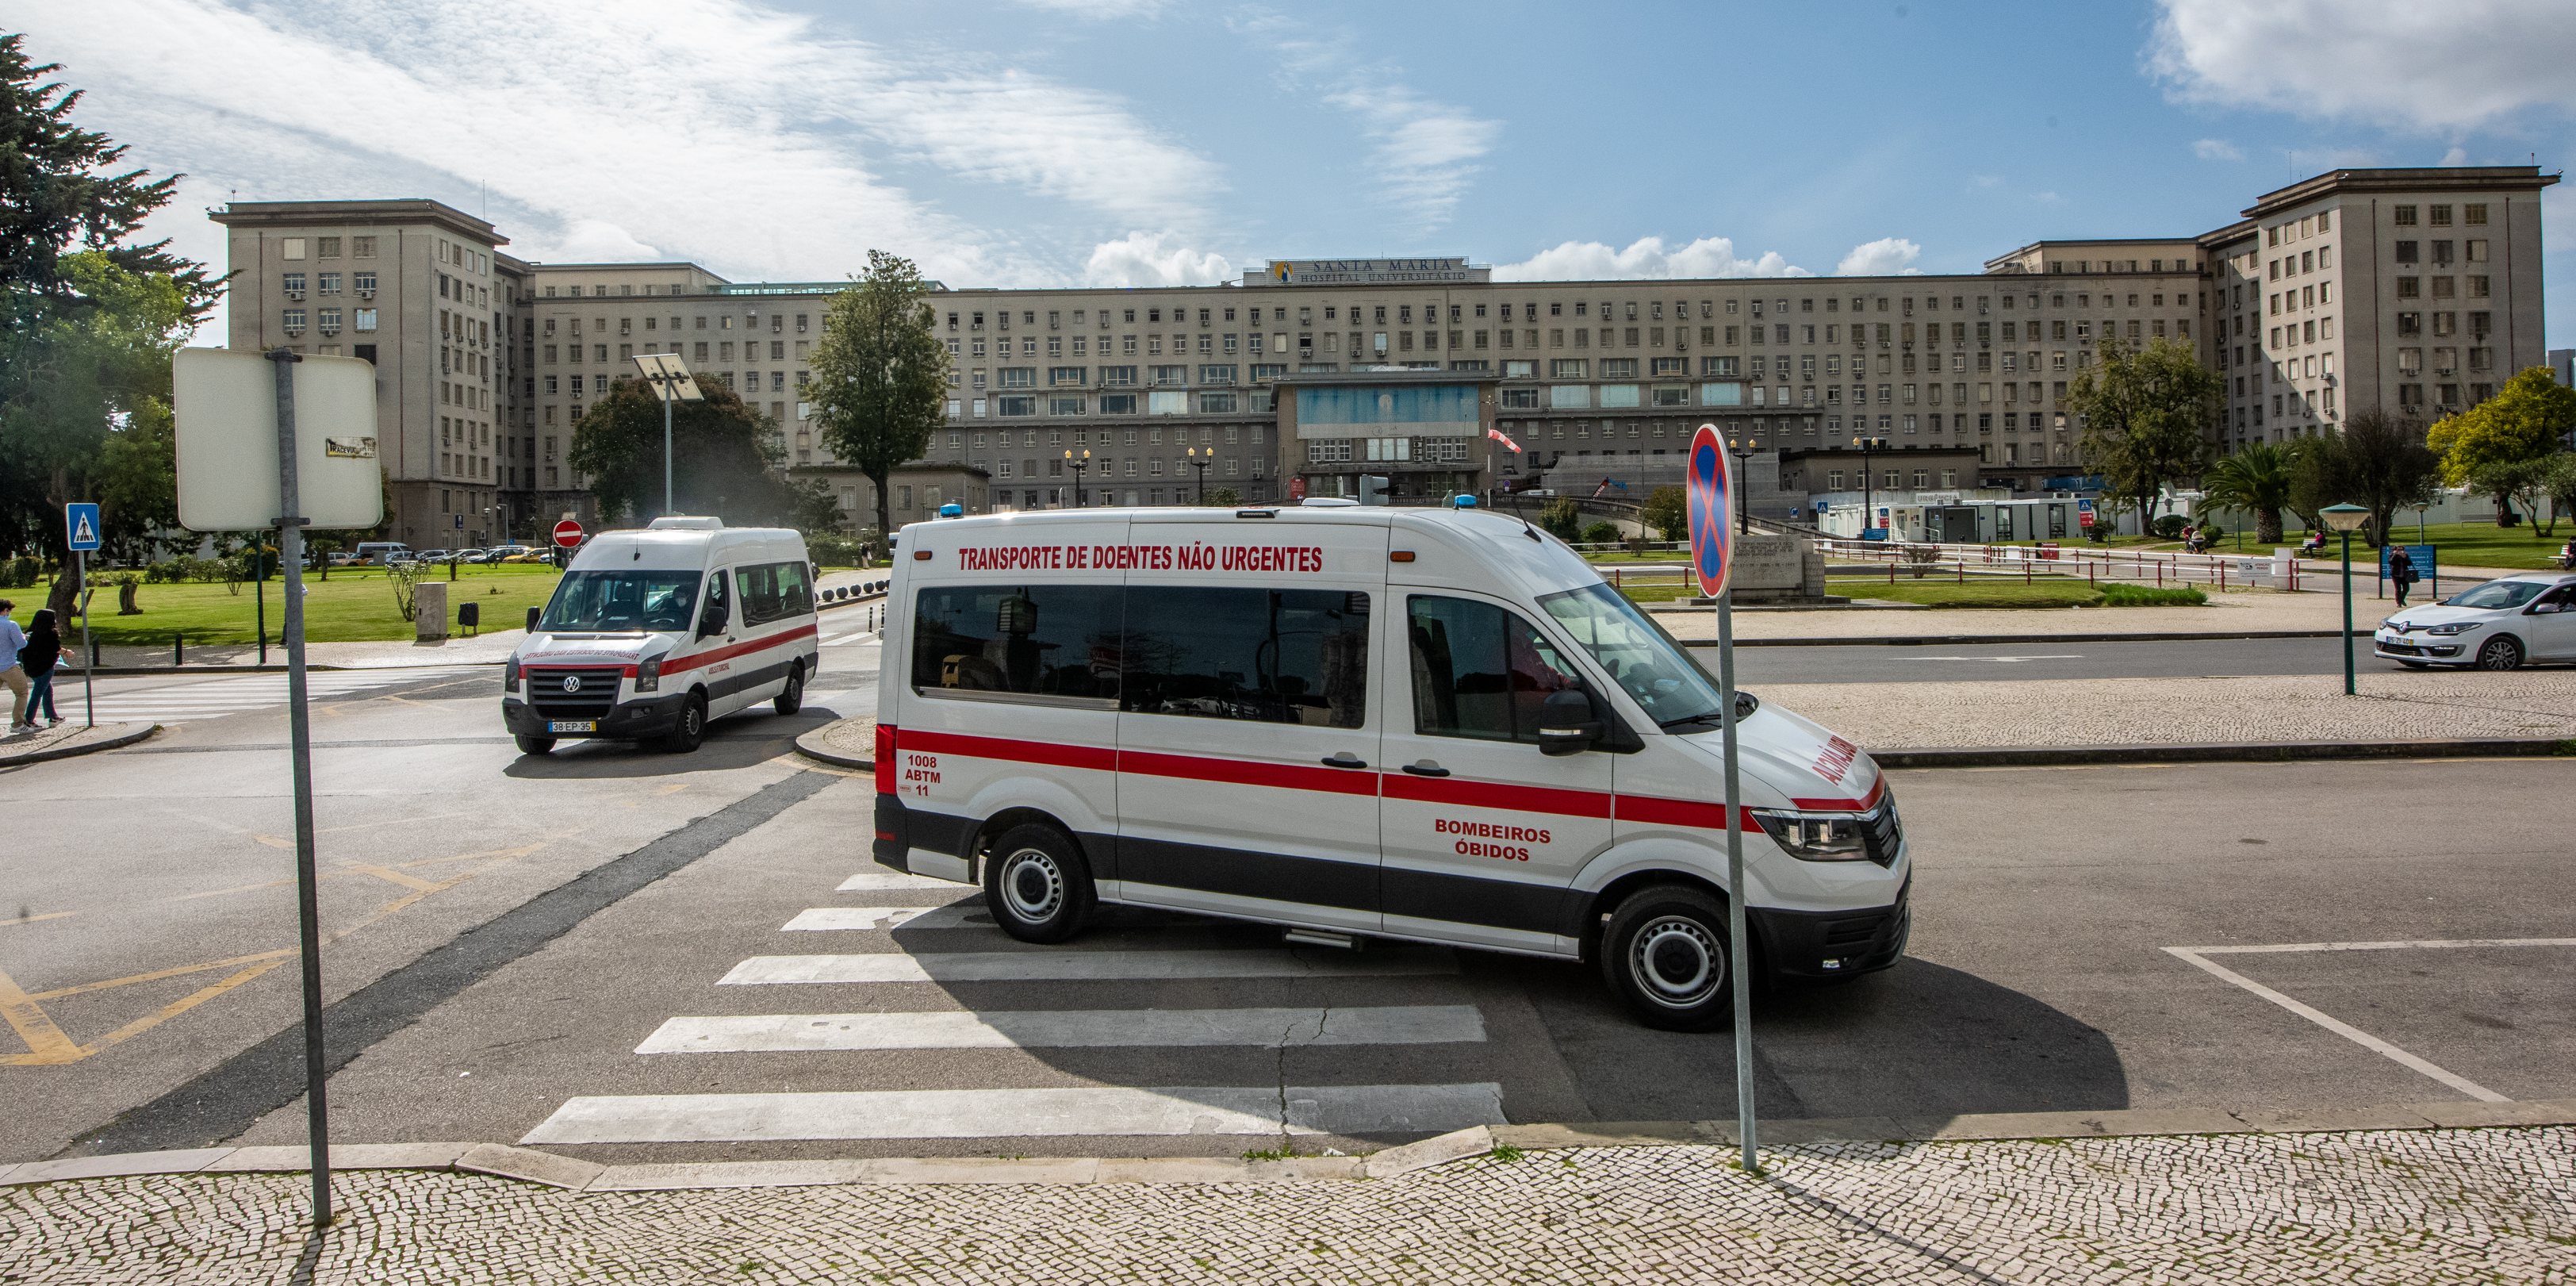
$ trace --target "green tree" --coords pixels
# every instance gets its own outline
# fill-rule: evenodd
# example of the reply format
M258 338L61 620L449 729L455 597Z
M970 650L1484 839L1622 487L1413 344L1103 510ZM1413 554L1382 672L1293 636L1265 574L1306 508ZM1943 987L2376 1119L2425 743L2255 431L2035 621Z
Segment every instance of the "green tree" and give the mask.
M1541 510L1537 520L1538 527L1570 544L1580 538L1582 523L1581 510L1571 498L1559 498Z
M2533 539L2542 539L2553 534L2557 515L2554 511L2545 523L2540 516L2550 489L2551 461L2545 458L2528 458L2517 460L2497 460L2481 465L2470 474L2469 489L2496 498L2500 513L2516 506L2531 519L2529 527Z
M2576 517L2576 451L2562 451L2550 457L2545 466L2546 491L2553 504L2553 519L2563 516Z
M2330 504L2355 503L2372 511L2363 533L2372 546L2384 543L2397 511L2431 499L2439 481L2439 460L2426 444L2420 421L2396 418L2374 409L2352 417L2338 434L2303 440L2293 445L2294 471L2290 505L2313 530L2321 526L2317 511Z
M709 514L743 525L790 524L805 520L815 486L790 482L781 471L783 456L776 426L719 381L702 382L705 400L675 404L672 425L674 502L684 513ZM604 518L612 522L660 510L663 487L662 405L657 395L639 379L620 379L574 425L569 458L570 467L590 478Z
M2489 466L2544 459L2558 450L2561 440L2576 430L2576 390L2559 386L2550 367L2530 367L2513 376L2493 398L2436 422L2430 430L2429 445L2440 457L2443 480L2451 486L2471 486L2498 499L2498 525L2508 522L2510 495L2478 484L2482 469L2490 480L2511 476L2489 470Z
M2133 350L2107 337L2100 344L2098 367L2085 369L2071 384L2063 405L2082 420L2080 448L2087 470L2104 477L2106 494L2137 506L2142 530L2151 524L2154 508L2166 486L2198 474L2207 455L2206 435L2216 419L2223 388L2220 377L2202 365L2191 346L2161 337L2142 350Z
M2208 502L2215 507L2253 515L2258 543L2278 543L2283 537L2282 511L2289 503L2293 478L2292 454L2273 442L2255 442L2222 457L2202 472L2202 485Z
M1241 494L1233 487L1222 486L1207 493L1206 504L1210 507L1231 508L1242 504Z
M813 354L814 385L810 397L826 448L875 483L877 530L892 532L889 477L898 465L922 457L944 415L950 355L934 333L934 310L928 301L929 287L911 260L871 249L867 271L833 299L824 312L823 332Z
M33 63L19 34L0 35L0 130L11 142L0 165L0 360L0 549L32 550L56 560L66 556L60 506L70 500L102 499L106 477L113 473L121 492L104 514L112 552L129 558L148 553L156 526L174 515L166 489L137 495L129 489L152 480L166 440L169 354L218 296L221 287L201 267L169 253L165 242L127 244L135 229L173 196L176 179L119 167L124 150L103 134L78 128L71 117L81 95L47 79L60 67ZM47 604L66 614L77 592L76 577L58 576ZM140 427L139 447L109 451Z
M1651 492L1640 507L1639 515L1642 522L1656 531L1662 540L1673 541L1688 539L1687 497L1684 488L1676 486L1661 486Z

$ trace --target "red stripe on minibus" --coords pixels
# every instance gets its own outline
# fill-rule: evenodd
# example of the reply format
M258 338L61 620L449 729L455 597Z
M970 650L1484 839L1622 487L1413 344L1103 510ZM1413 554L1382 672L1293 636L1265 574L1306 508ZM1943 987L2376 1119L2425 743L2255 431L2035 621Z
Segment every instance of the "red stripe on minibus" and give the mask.
M907 728L901 731L897 744L898 752L950 753L973 757L1113 772L1117 766L1117 753L1114 749L998 738Z
M811 623L783 633L714 649L666 663L663 673L674 674L759 651L792 643L818 635L817 627Z
M1612 796L1604 792L1528 786L1507 783L1423 777L1397 772L1384 774L1381 793L1386 798L1438 804L1540 812L1567 816L1605 818L1612 816Z
M1119 771L1179 779L1366 796L1379 794L1378 774L1362 769L1350 769L1121 750L1118 756Z

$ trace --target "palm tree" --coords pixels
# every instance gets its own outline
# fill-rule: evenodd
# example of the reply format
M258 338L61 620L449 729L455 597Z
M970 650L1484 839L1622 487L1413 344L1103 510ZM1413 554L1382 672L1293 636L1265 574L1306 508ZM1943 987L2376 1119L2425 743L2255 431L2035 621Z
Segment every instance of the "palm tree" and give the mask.
M2203 490L2208 503L2231 510L2254 515L2258 543L2273 543L2282 540L2282 510L2289 502L2293 484L2293 463L2288 452L2275 443L2257 442L2243 446L2212 464L2203 476Z

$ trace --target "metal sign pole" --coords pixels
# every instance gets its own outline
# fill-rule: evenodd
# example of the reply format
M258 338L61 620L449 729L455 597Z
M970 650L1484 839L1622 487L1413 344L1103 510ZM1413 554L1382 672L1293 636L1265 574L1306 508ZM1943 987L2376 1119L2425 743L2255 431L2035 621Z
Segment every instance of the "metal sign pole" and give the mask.
M93 667L96 646L91 631L89 608L91 592L86 570L86 550L76 551L76 582L80 588L79 606L81 619L85 714L85 727L95 728L95 705Z
M1745 882L1740 795L1734 646L1731 609L1732 587L1727 587L1717 598L1723 738L1722 748L1728 867L1730 962L1741 1169L1749 1175L1759 1175L1755 1095L1753 1077L1746 901L1749 896Z
M656 387L662 395L664 414L665 494L663 514L676 514L673 498L672 412L673 390L668 387L667 381L658 381Z
M281 515L276 518L285 573L282 632L288 660L290 733L293 787L308 1128L314 1226L327 1227L331 1222L329 1161L315 851L302 573L304 542L299 506L293 376L297 355L283 348L268 353L275 369Z

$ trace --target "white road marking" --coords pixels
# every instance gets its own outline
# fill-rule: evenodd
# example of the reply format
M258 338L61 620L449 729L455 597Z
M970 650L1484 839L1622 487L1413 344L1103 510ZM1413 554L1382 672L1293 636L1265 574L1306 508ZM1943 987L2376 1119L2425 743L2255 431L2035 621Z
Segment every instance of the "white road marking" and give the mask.
M1393 1006L1353 1008L1258 1008L1169 1010L969 1011L689 1017L672 1018L635 1050L637 1054L1001 1048L1250 1046L1264 1048L1300 1046L1474 1043L1486 1039L1480 1013L1474 1006Z
M2167 949L2196 955L2361 951L2416 949L2498 948L2519 947L2576 947L2576 938L2524 938L2520 939L2424 940L2208 946Z
M904 890L923 889L956 892L970 887L960 883L895 871L881 869L856 873L838 885L835 892Z
M741 961L719 983L726 985L865 983L1184 979L1235 977L1392 976L1454 973L1458 965L1447 951L1409 953L1375 952L1301 958L1279 950L1181 950L1159 951L1091 950L938 953L918 956L896 953L760 956Z
M602 1096L571 1098L520 1142L550 1144L1023 1137L1433 1133L1504 1122L1499 1084L1463 1084L1278 1087L1079 1088Z
M1902 660L1940 662L1979 662L2012 663L2039 660L2068 659L2082 659L2082 654L2039 654L2024 656L1909 656L1897 658Z
M970 899L942 906L928 907L838 907L805 909L783 926L781 931L853 931L906 926L920 928L990 927L994 922L978 900Z
M2286 995L2214 963L2198 953L2201 949L2166 947L2167 952L2219 978L2244 989L2353 1042L2469 1096L2486 1102L2511 1102L2507 1096L2495 1092ZM2377 946L2418 945L2431 944L2372 944Z
M850 643L863 643L875 640L876 632L873 628L847 632L830 638L819 640L818 647L836 646Z

